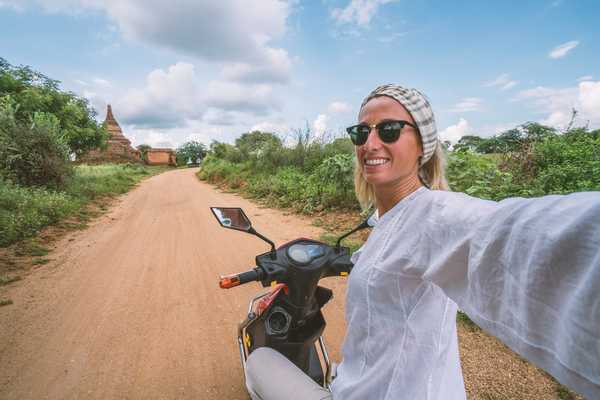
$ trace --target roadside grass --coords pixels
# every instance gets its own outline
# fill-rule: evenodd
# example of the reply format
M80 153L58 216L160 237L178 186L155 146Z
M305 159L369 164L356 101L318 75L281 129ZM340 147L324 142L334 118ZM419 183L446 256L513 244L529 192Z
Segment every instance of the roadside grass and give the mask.
M34 256L32 257L40 256L44 256L48 254L50 250L46 247L41 244L38 240L34 239L28 239L18 243L15 249L15 254L19 256Z
M457 315L457 319L456 317L458 323L462 324L463 327L472 331L480 330L481 328L469 318L467 314L461 311L458 311Z
M14 304L13 303L13 301L9 299L0 299L0 307L10 305Z
M563 385L562 384L558 384L557 389L556 388L557 395L560 400L575 400L578 398L577 394L576 394Z
M91 202L99 199L112 197L126 192L144 178L165 171L166 167L152 167L135 164L107 164L94 166L82 165L75 166L75 173L64 190L60 191L29 187L22 187L0 179L0 247L5 247L9 245L34 236L41 229L46 226L59 223L70 217L76 217L78 222L64 222L65 228L76 229L81 229L85 227L87 222L99 214L85 207ZM44 255L41 248L29 248L26 243L22 251L29 255Z
M19 281L23 278L22 277L18 275L13 275L15 276L0 276L0 286L8 285L9 284L14 282Z

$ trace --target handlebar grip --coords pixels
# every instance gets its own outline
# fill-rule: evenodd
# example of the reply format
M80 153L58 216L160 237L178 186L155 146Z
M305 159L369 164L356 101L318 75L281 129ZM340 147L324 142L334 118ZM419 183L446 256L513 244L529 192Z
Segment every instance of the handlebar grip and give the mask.
M253 270L241 273L238 275L240 283L240 285L243 284L254 281L258 280L259 276L259 275L256 269L253 269Z
M257 267L255 269L237 274L230 275L221 277L219 283L220 288L224 289L228 289L237 286L250 282L259 280L261 276Z

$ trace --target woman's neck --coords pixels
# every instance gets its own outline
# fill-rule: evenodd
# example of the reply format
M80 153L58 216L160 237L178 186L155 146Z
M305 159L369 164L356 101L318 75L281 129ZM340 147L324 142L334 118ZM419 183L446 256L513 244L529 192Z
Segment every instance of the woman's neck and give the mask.
M399 202L407 196L421 187L422 183L417 175L412 176L399 182L398 181L384 187L375 187L375 193L376 201L379 217L380 217L392 208Z

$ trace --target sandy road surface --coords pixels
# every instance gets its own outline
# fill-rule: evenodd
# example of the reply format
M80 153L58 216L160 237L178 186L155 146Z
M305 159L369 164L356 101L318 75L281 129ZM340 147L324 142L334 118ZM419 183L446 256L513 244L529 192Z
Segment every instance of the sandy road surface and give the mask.
M258 230L279 244L299 236L317 237L319 232L306 221L274 210L264 209L234 195L221 193L195 179L194 170L175 170L150 178L120 200L114 208L85 231L72 233L59 242L56 250L49 256L54 261L30 274L24 280L3 288L3 297L11 298L15 304L0 308L0 399L247 399L243 384L235 338L235 327L245 311L248 300L260 287L255 283L229 290L218 289L218 275L249 269L256 253L267 250L268 246L257 238L243 233L220 228L208 209L209 205L240 206L244 208ZM335 299L326 306L326 337L331 352L337 360L344 329L342 311L344 283L338 277L324 282L335 291Z

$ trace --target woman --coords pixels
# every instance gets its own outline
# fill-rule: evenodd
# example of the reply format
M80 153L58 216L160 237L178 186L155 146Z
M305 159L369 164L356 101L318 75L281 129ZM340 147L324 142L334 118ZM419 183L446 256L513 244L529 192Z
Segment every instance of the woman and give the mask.
M359 114L359 124L347 129L356 147L355 189L362 206L375 205L380 219L365 244L352 256L355 266L349 278L346 307L347 333L342 350L343 358L332 386L333 399L465 399L465 393L458 351L455 318L458 305L479 325L521 355L547 371L564 384L590 398L600 398L600 197L596 192L530 199L510 199L497 203L447 191L442 153L431 108L425 97L416 90L393 85L377 87L364 101ZM299 398L327 398L310 380L285 367L285 359L265 350L249 360L248 383L252 396L269 391L252 365L277 359L294 389L289 394L277 393L282 398L290 398L305 390Z

